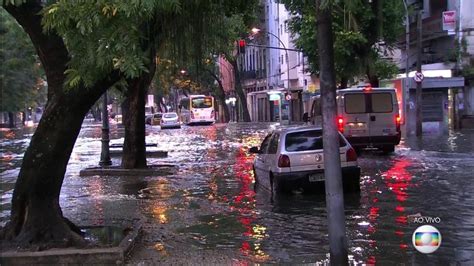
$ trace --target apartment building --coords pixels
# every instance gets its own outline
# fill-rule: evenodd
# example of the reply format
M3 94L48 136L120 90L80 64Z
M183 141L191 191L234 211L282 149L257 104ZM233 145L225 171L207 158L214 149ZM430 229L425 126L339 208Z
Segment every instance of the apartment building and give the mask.
M400 37L400 56L398 60L400 70L409 73L409 79L405 78L407 74L401 74L394 84L401 94L400 102L408 134L414 133L415 127L415 94L417 83L413 78L415 74L418 53L421 52L422 70L424 77L422 83L422 99L423 131L445 133L451 127L462 127L463 120L473 115L472 103L474 102L472 86L468 82L473 77L464 77L462 69L468 67L474 53L473 16L474 1L464 0L405 0L409 22L409 33ZM417 17L421 11L421 38L422 48L420 52L417 48L418 36ZM409 49L404 48L409 37ZM459 53L463 49L466 53Z

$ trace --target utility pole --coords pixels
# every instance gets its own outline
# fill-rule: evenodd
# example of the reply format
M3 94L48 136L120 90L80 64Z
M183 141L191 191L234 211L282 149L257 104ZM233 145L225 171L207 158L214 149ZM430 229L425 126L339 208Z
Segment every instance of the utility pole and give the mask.
M99 164L101 166L108 166L112 165L111 159L110 157L109 140L110 142L109 133L109 124L108 115L107 104L108 100L107 99L107 91L103 94L103 98L102 123L102 136L101 143L102 141L101 152L101 158Z
M423 119L422 110L422 81L417 82L416 93L416 103L415 107L416 115L416 136L422 136L422 123ZM417 73L422 73L422 11L420 10L417 15L417 63L416 67L417 69Z
M403 94L401 95L405 95L403 101L405 104L406 100L406 95L410 96L409 95L410 89L410 82L409 75L410 63L409 65L410 57L410 23L407 0L403 0L404 5L405 9L405 39L406 43L405 48L405 75L406 73L405 82L405 90ZM404 116L406 117L407 112L407 108L405 108L406 104L403 108Z

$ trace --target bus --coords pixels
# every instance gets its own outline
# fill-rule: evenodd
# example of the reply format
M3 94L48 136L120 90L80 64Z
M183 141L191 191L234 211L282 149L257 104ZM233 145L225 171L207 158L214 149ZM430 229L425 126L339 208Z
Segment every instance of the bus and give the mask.
M198 124L205 124L209 125L215 123L214 97L210 96L200 95L189 95L189 96L180 100L179 108L180 112L180 118L182 122L189 125Z

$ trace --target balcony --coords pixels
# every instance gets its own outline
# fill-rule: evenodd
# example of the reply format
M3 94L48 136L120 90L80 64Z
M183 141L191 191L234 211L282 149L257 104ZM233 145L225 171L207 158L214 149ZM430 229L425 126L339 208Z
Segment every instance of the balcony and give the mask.
M266 77L266 71L264 70L250 70L246 71L242 71L241 74L241 78L242 80L255 79L265 79Z
M429 17L423 20L422 25L422 30L423 42L449 36L447 31L444 31L442 27L442 19L441 14L437 14L439 15ZM417 23L415 22L410 24L410 46L416 46L417 36ZM399 37L399 41L400 47L404 47L406 42L405 36L404 34Z

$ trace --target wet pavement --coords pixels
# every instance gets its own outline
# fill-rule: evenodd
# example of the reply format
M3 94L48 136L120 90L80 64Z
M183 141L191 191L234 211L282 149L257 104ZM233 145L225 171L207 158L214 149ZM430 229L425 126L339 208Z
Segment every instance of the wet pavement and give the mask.
M273 197L268 191L258 188L254 190L252 167L253 155L246 152L250 146L257 146L274 124L222 124L162 130L147 125L147 143L159 143L158 149L170 151L168 158L149 158L148 163L172 163L179 166L178 173L168 176L132 177L78 177L80 169L98 164L100 150L100 124L85 123L71 157L61 194L61 205L65 216L81 226L130 224L137 219L144 218L146 222L144 236L129 260L133 264L142 262L159 263L186 262L192 255L209 256L222 256L230 260L216 262L310 263L326 263L328 255L328 244L325 202L323 196L298 194ZM468 264L474 261L474 160L474 131L455 132L445 135L426 135L422 139L412 138L405 139L392 155L384 156L376 152L366 151L358 158L362 173L360 193L345 195L347 231L351 260L359 263L396 264L400 263L442 265L451 263ZM1 201L0 224L4 224L8 219L11 197L22 155L28 143L33 129L15 131L1 130ZM442 234L442 245L434 254L424 255L415 250L412 244L412 234L419 225L411 221L414 215L440 217L440 224L434 224ZM112 143L120 143L123 129L112 125ZM114 164L119 164L119 158L113 158Z

